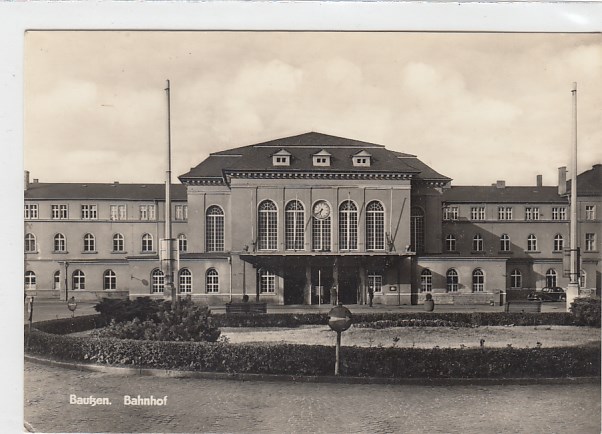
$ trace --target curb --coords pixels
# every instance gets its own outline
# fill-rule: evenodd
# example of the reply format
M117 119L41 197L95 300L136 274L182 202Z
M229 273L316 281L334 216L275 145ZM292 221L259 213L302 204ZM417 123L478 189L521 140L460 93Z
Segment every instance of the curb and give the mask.
M163 378L184 378L247 381L289 382L313 383L348 384L416 385L421 386L479 385L556 385L579 384L600 383L602 377L571 377L549 378L416 378L351 377L341 376L309 376L281 374L224 373L220 372L208 372L146 368L125 367L67 362L41 358L25 354L25 361L59 368L83 371L105 373L113 375L131 376L136 375Z

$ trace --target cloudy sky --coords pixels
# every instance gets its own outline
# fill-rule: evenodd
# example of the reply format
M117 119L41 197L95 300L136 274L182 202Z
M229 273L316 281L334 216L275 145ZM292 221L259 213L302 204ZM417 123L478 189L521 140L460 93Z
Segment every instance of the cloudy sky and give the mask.
M511 185L533 185L537 174L543 174L546 186L557 183L557 167L570 164L572 82L578 82L579 112L579 172L602 160L602 36L598 34L426 33L282 32L117 32L33 31L25 36L25 168L42 182L160 182L164 181L166 136L166 78L171 80L173 169L174 179L202 161L210 152L313 131L382 144L393 150L414 154L441 173L452 178L455 185L489 184L503 178Z

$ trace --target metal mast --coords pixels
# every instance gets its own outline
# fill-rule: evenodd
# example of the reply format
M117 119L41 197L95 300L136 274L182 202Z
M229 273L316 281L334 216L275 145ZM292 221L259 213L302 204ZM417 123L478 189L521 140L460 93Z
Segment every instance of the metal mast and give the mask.
M167 93L167 166L165 184L165 239L164 243L166 268L165 279L165 288L170 291L172 302L172 306L177 303L177 294L176 287L174 283L173 256L172 222L171 215L171 136L170 101L170 81L167 79L166 95Z
M570 280L567 292L567 312L573 300L578 297L579 288L578 251L577 216L577 83L574 81L572 91L572 135L573 137L571 166L572 176L570 198Z

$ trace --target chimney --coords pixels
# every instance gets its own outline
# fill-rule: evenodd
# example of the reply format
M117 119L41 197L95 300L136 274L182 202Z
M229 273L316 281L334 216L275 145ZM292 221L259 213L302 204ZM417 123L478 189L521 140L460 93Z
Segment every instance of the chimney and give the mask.
M38 183L39 181L39 179L35 178L33 179L33 183Z
M24 189L25 191L28 190L29 185L30 181L30 172L26 170L24 172Z
M536 178L536 183L537 187L542 187L543 185L543 179L541 174L538 174Z
M504 189L505 187L505 181L503 180L498 180L496 183L496 188L500 189Z
M565 195L567 192L567 170L566 166L563 166L558 169L558 194L561 195Z

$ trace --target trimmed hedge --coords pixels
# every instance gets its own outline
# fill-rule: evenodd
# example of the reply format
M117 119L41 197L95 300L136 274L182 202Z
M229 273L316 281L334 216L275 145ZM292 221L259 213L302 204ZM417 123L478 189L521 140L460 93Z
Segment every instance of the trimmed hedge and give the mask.
M515 325L519 326L554 325L576 325L574 316L567 312L526 313L487 312L483 313L452 312L385 312L381 313L354 313L352 316L354 324L363 323L372 323L384 321L401 323L405 321L426 322L438 321L442 323L461 323L476 326L484 325L494 326ZM220 314L214 314L213 318L219 327L297 327L301 325L325 325L329 321L326 313L282 314L278 313L257 315L249 314L238 314L234 315Z
M87 315L71 318L64 318L32 323L34 328L41 331L53 334L61 335L79 332L104 327L108 324L107 318L97 315Z
M334 347L310 345L228 344L223 343L142 341L64 336L47 333L34 329L30 335L28 352L64 360L136 367L238 373L307 375L321 376L333 374L335 353ZM549 348L454 349L380 348L341 347L341 374L347 376L401 378L525 378L600 376L600 343L575 347Z

